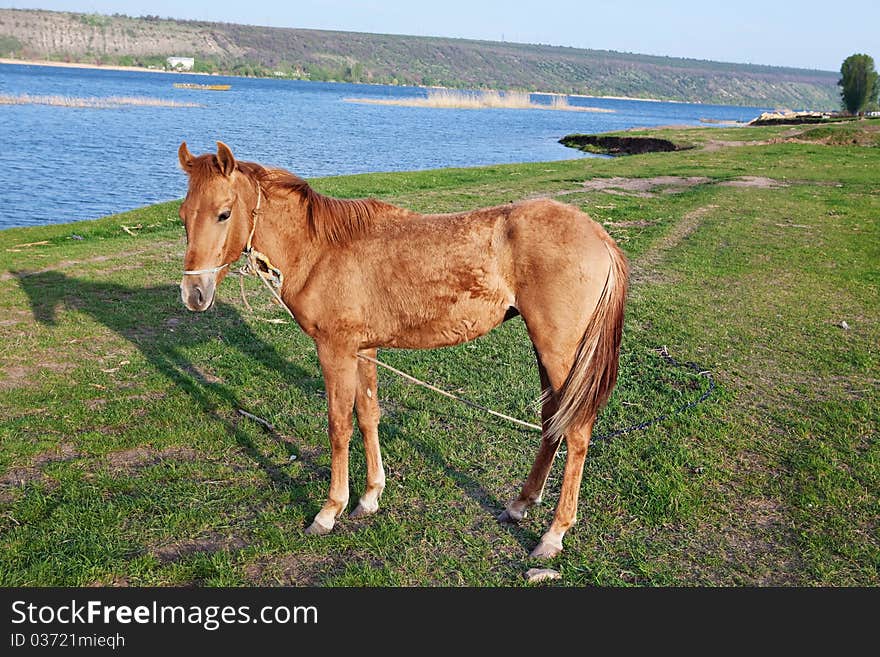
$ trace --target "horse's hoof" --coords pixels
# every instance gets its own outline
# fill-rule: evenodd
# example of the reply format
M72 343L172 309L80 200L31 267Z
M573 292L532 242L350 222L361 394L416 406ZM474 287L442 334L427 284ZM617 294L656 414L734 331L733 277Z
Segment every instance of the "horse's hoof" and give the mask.
M330 527L321 524L316 520L304 531L308 535L326 535L332 530L332 526Z
M374 514L378 511L378 504L374 507L365 506L363 503L359 503L357 506L349 515L350 518L355 519L367 516Z
M557 545L553 544L543 539L530 554L530 558L544 560L551 559L560 554L562 550L562 544Z
M525 512L510 511L510 509L506 509L497 516L498 523L515 524L520 522L525 516Z

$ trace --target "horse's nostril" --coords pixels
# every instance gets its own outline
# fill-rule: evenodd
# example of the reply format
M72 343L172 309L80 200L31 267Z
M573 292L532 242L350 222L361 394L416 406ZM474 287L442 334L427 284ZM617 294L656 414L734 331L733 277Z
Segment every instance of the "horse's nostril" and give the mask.
M205 303L206 295L202 287L198 285L192 285L188 291L187 300L189 306L193 309L201 309Z
M181 283L181 298L186 306L193 311L202 311L206 310L213 304L215 288L215 281L211 280L194 280L190 277L186 277Z

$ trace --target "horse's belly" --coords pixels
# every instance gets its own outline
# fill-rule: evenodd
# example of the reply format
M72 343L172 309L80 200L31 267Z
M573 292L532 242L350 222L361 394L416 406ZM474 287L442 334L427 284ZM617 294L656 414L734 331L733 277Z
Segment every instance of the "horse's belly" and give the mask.
M472 340L485 334L504 321L508 306L503 304L490 304L474 300L456 303L450 307L437 309L434 313L415 312L399 318L379 338L377 346L417 349L424 349L455 345Z

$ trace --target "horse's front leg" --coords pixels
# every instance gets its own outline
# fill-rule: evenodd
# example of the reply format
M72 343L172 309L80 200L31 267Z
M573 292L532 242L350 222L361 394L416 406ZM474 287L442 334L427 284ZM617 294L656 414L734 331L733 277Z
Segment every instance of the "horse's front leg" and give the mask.
M365 490L357 506L350 516L356 518L374 513L378 510L379 499L384 489L386 479L382 462L378 433L380 410L377 395L377 366L372 362L358 358L358 383L355 404L359 427L363 437L367 472ZM361 353L375 359L378 353L375 348Z
M347 505L349 497L349 443L353 430L353 409L357 385L357 361L355 349L345 349L335 345L318 343L318 355L323 374L328 405L329 437L331 448L331 480L328 499L305 532L309 534L325 534L331 531L337 518L341 515Z

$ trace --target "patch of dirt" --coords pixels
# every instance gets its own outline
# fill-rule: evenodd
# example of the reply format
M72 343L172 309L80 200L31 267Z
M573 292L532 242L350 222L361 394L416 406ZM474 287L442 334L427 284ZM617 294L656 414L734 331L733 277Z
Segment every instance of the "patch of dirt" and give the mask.
M743 176L737 179L718 183L719 186L732 187L742 187L768 189L784 187L788 187L789 184L780 181L765 177L757 176Z
M156 392L148 392L148 393L129 395L122 398L126 401L152 401L164 398L168 395L164 393ZM83 402L86 407L90 410L95 410L105 407L109 400L105 398L94 398ZM135 413L145 414L148 409L140 409Z
M376 567L381 567L380 561L352 551L321 555L301 554L291 554L262 558L246 566L244 570L245 576L253 584L261 586L311 586L320 585L324 579L333 574L344 570L348 565L367 561Z
M191 375L203 384L216 384L225 382L222 378L217 376L202 366L193 364L183 368Z
M710 178L698 176L690 177L666 176L657 176L649 178L634 178L618 177L593 179L584 182L581 189L559 192L555 195L561 195L586 191L601 191L609 194L621 196L633 196L643 198L654 198L659 194L676 194L681 193L694 186L708 184L716 184L720 186L770 189L774 188L787 187L790 183L759 176L743 176L734 180L715 183Z
M86 585L88 587L129 587L130 585L128 578L121 576L114 576L108 579L96 580Z
M658 189L665 194L671 194L680 193L691 187L702 184L709 183L711 179L704 177L657 176L650 178L632 178L618 177L593 179L584 182L580 191L602 191L609 194L652 198L657 195L653 192Z
M39 407L37 408L22 408L15 412L10 412L3 418L10 421L17 421L26 418L41 415L47 410L47 407Z
M527 197L528 199L545 198L552 198L594 191L598 191L617 196L626 196L642 198L656 198L658 194L679 194L696 185L716 185L728 187L757 188L771 189L787 187L794 184L805 184L813 186L831 186L842 187L840 183L829 181L807 181L793 180L781 181L759 176L743 176L730 181L717 182L705 177L658 176L651 178L628 178L624 177L600 178L585 181L579 188L560 190L550 193L539 193ZM718 142L718 144L735 145L749 145L768 142ZM649 225L637 223L629 224L623 222L608 225Z
M632 264L630 281L634 284L659 283L668 282L667 277L659 270L659 266L666 253L674 248L697 230L703 218L719 206L713 205L708 205L696 209L688 213L679 221L675 224L671 231L667 234Z
M182 447L170 447L159 451L146 447L137 447L131 449L109 453L104 457L112 469L116 470L133 471L159 463L166 460L192 461L204 459L204 455L193 449Z
M10 469L0 477L0 503L10 503L15 497L15 491L32 483L40 483L51 490L58 486L56 480L43 472L42 468L51 463L68 461L80 457L79 453L73 445L66 443L61 443L55 450L35 455L27 466L14 467Z
M760 140L738 141L730 141L709 139L703 146L703 150L710 152L715 152L723 148L734 147L768 145L774 142L771 140Z
M318 460L325 450L321 447L303 444L303 445L299 446L300 457L304 460L314 462Z
M210 531L198 537L176 541L152 548L149 553L156 557L163 565L197 553L241 550L249 544L245 538L235 534L226 535L215 531Z
M622 221L618 222L606 221L601 223L605 226L610 226L623 228L628 227L645 227L653 225L659 222L646 220L631 220L629 221Z
M37 467L41 467L49 463L69 461L73 459L79 457L79 453L74 446L68 443L62 443L53 452L45 452L37 455L32 459L32 464Z
M6 390L20 387L27 382L27 378L31 371L23 366L11 365L3 368L3 373L6 377L0 380L0 390Z
M74 363L47 362L40 362L32 366L16 365L7 365L0 370L7 377L0 380L0 390L5 390L27 386L33 382L33 376L42 370L46 370L57 373L67 372L75 367Z
M166 398L168 393L160 392L153 391L149 392L138 394L129 395L124 398L128 401L153 401Z
M7 471L4 475L0 476L0 503L7 504L15 500L17 490L26 486L32 483L40 483L50 490L57 487L57 482L53 479L36 468L26 467L16 467Z

